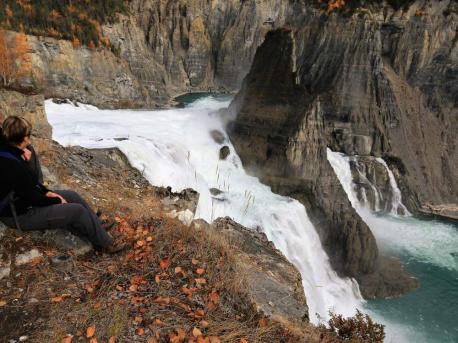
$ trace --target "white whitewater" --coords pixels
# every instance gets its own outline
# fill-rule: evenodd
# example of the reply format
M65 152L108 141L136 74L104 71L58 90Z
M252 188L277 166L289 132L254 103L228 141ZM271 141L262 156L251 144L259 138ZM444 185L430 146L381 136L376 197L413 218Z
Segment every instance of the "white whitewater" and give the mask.
M190 187L200 192L197 217L210 221L222 216L228 216L245 226L252 228L261 228L267 236L301 272L311 320L316 324L319 320L315 313L327 319L329 310L346 315L353 315L357 307L361 308L363 304L357 284L353 280L340 278L332 269L316 232L302 204L290 198L273 194L270 188L260 183L258 179L246 174L238 157L224 130L221 116L217 110L228 106L229 102L223 102L210 98L205 98L184 109L175 109L156 111L110 110L100 110L92 106L82 105L78 107L68 104L57 105L50 101L45 102L49 121L53 127L53 138L63 145L79 145L89 148L118 147L128 158L131 164L142 172L153 185L170 186L177 191ZM226 161L219 161L219 150L222 145L216 144L209 134L210 130L220 130L226 137L226 145L230 147L231 153ZM212 197L209 188L218 188L224 192L218 196Z
M410 213L402 202L402 196L400 191L398 187L392 171L389 168L385 161L381 158L376 158L377 162L384 166L388 173L391 188L392 192L392 200L391 209L390 213L394 215L398 215L398 209L401 208L404 214L404 216L408 216L412 215Z
M374 196L374 210L377 211L377 212L381 210L380 203L381 200L383 200L383 196L372 182L370 182L366 175L365 165L361 165L363 166L356 164L358 165L357 169L359 176L364 182L370 186L373 192ZM363 204L366 204L366 206L370 206L369 202L367 198L366 190L363 188L361 189L363 200ZM356 163L357 163L357 159L353 159ZM364 166L364 170L359 169Z

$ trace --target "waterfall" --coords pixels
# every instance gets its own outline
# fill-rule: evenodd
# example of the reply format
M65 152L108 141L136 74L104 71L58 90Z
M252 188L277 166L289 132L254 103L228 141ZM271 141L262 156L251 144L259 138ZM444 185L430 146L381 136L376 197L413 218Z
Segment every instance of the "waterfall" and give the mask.
M377 164L382 167L388 179L389 187L388 193L384 195L382 191L377 187L376 180L374 182L369 179L367 169L361 157L357 156L347 156L341 153L334 152L327 148L327 157L347 194L353 206L358 212L364 208L378 212L386 212L396 216L400 214L406 216L410 216L410 213L402 202L402 196L392 172L386 163L382 158L364 157L364 159ZM371 206L367 196L365 188L361 187L355 183L355 177L352 172L352 164L357 171L360 182L372 190L374 197L374 206Z
M381 158L376 158L376 161L383 165L387 171L392 192L391 210L390 212L395 215L399 214L399 209L402 209L401 210L404 215L411 215L410 213L402 202L402 196L400 191L398 187L392 171L389 168L385 161Z
M359 208L363 206L358 200L357 192L355 190L353 182L353 176L351 172L350 165L350 157L346 156L342 154L331 151L328 147L327 152L327 158L330 163L350 201L353 207L358 210Z
M90 106L57 105L50 101L46 101L46 111L53 130L53 138L63 145L79 145L89 148L118 147L127 157L132 165L140 170L152 185L170 186L176 191L190 187L201 193L196 216L211 221L221 216L228 216L246 227L263 230L269 239L300 271L312 323L319 323L319 317L327 319L329 310L348 316L353 315L357 307L361 308L363 303L357 283L350 278L340 278L332 268L328 257L324 251L317 233L302 204L293 199L275 194L255 177L246 174L239 158L224 129L221 116L217 110L228 106L229 102L211 98L205 98L184 109L175 109L156 111L100 110ZM223 144L216 143L209 133L214 130L220 131L226 139ZM219 151L224 144L232 151L226 160L219 160ZM210 188L217 188L222 192L215 196L210 193Z

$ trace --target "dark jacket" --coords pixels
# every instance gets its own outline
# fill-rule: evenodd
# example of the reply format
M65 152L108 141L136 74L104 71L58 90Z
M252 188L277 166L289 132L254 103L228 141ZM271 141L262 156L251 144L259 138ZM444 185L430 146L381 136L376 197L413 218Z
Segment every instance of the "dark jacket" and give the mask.
M0 155L0 201L4 199L12 190L17 198L14 202L17 214L20 215L26 212L28 208L33 207L47 206L56 204L60 204L60 199L47 197L45 195L49 190L39 182L37 174L29 167L27 162L22 159L22 150L4 143L0 143L0 151L5 151L15 156L18 160L2 157ZM0 217L12 217L9 205L2 210Z

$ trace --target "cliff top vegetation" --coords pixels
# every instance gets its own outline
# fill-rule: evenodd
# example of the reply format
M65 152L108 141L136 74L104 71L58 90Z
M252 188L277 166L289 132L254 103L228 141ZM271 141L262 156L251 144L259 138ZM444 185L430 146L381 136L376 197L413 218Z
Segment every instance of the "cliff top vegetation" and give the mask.
M117 13L127 13L130 0L102 0L98 1L84 0L5 0L0 3L0 28L16 31L39 36L46 36L60 39L71 40L74 46L84 45L93 48L100 46L105 46L115 50L108 38L104 37L101 31L101 25L115 21ZM380 5L380 1L368 0L317 0L313 1L305 0L311 4L319 4L327 14L333 11L350 11L356 8L366 7L375 3ZM396 10L411 4L415 0L389 0L385 2Z
M28 75L31 69L31 60L29 52L30 49L28 44L26 35L21 33L16 35L14 38L9 41L4 31L0 29L0 87L8 87L10 86L19 79Z
M128 0L103 0L97 1L85 0L5 0L0 2L0 28L17 31L39 36L47 36L60 39L71 40L74 46L85 45L91 48L95 48L99 46L111 47L110 41L101 33L101 25L106 23L115 21L117 13L126 13L128 8Z
M327 14L333 11L341 10L342 11L350 11L357 8L364 8L369 6L373 4L383 4L383 1L365 0L318 0L318 2L325 10ZM402 8L407 8L415 0L386 0L386 4L392 7L393 9L398 10Z

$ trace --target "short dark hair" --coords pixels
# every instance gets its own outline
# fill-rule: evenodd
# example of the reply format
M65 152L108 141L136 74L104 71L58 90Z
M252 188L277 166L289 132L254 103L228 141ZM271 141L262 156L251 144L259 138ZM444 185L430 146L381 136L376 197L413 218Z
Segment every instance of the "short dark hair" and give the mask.
M30 136L32 131L32 126L30 122L23 118L16 116L8 116L3 122L2 127L2 131L3 137L6 142L13 144L19 144L23 142L25 137Z

